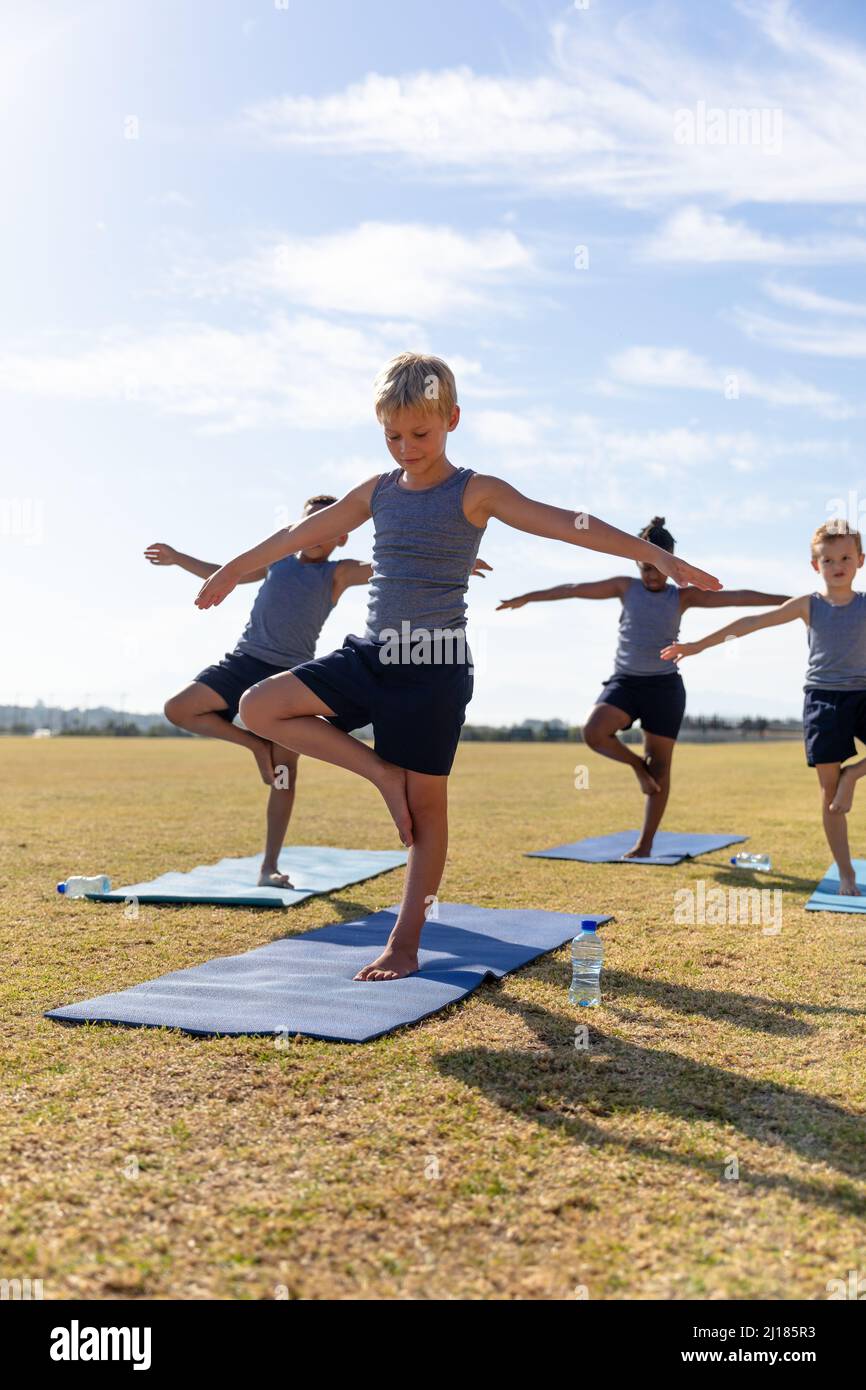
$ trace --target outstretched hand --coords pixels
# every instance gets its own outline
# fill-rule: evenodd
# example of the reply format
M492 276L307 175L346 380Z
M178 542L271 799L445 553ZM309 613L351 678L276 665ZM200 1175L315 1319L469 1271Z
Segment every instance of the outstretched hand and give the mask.
M505 609L516 609L525 605L528 601L527 596L517 596L517 597L501 601L495 611L501 611Z
M492 572L492 567L479 557L476 560L471 571L471 576L481 577L485 577L484 571Z
M228 571L226 567L222 567L209 577L203 585L195 599L196 606L203 610L219 605L234 589L237 585L238 579Z
M172 565L176 563L177 553L174 548L165 543L152 543L146 549L144 553L145 558L155 565Z
M696 643L688 643L674 642L661 650L660 655L662 659L677 663L685 657L699 653L700 649Z
M660 552L659 557L653 559L653 565L680 587L694 586L702 590L718 591L723 588L722 583L714 576L667 552Z

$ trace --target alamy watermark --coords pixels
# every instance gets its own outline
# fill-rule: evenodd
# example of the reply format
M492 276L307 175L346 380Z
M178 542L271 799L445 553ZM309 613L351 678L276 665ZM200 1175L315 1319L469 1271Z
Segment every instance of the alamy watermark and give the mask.
M782 928L782 891L778 889L759 889L754 887L708 888L704 880L698 880L694 887L684 887L675 891L673 920L675 925L761 925L763 935L778 935Z
M383 628L379 634L379 661L385 665L473 665L464 628L453 629L413 627L409 620L405 619L401 623L399 632L394 628Z
M781 108L759 107L722 107L710 106L700 99L693 108L678 108L674 114L674 140L679 145L701 147L750 146L772 153L780 153L783 141L783 113Z

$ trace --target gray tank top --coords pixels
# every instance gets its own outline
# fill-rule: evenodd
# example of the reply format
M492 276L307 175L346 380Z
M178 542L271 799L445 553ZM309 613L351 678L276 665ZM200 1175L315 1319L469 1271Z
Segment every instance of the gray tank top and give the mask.
M619 636L615 662L615 674L644 676L649 675L676 674L676 665L659 657L660 650L676 640L681 620L679 588L667 582L664 589L656 592L648 590L640 579L631 579L623 598L619 626Z
M816 592L810 596L810 607L808 632L809 660L806 675L805 688L815 687L827 690L853 690L866 689L866 594L856 593L850 603L843 605L833 605Z
M332 590L336 561L301 561L295 554L284 557L271 565L257 595L244 631L235 650L275 665L290 667L314 659L317 639L333 605Z
M401 468L379 477L372 494L371 508L374 524L373 573L369 588L366 638L377 641L387 640L381 634L402 631L401 624L408 622L410 630L451 631L466 628L465 593L484 530L468 522L463 511L463 494L474 470L459 468L439 485L416 491L400 486Z

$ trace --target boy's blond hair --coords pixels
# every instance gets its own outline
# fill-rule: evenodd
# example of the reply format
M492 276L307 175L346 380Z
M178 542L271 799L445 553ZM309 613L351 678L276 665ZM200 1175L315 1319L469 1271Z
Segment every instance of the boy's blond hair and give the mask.
M450 420L457 398L456 382L452 371L441 358L410 352L404 352L395 357L382 370L375 380L375 408L377 419L383 423L397 411L407 408L419 408L426 413L438 413L446 420Z
M819 546L824 542L846 536L851 538L856 544L858 556L863 554L861 535L859 531L850 526L844 518L837 518L821 524L816 530L811 541L811 553L814 558Z

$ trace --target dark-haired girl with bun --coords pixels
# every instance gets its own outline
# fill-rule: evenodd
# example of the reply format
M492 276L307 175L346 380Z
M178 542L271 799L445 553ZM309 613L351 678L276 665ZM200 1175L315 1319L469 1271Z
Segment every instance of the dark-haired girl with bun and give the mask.
M650 858L655 834L659 828L669 795L672 755L685 711L686 693L681 676L659 653L676 641L683 613L689 608L768 606L784 603L788 596L749 590L701 590L694 587L678 588L652 563L638 562L639 578L620 576L584 583L565 584L528 593L502 602L497 610L523 607L525 603L570 598L601 599L618 598L622 605L614 670L598 697L583 731L586 744L595 751L631 767L646 798L643 825L638 841L623 857ZM672 554L676 546L663 517L656 517L637 535ZM643 756L639 756L617 736L640 720L644 738Z

